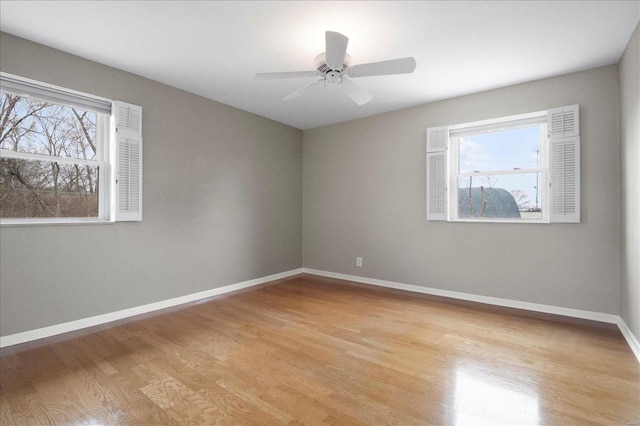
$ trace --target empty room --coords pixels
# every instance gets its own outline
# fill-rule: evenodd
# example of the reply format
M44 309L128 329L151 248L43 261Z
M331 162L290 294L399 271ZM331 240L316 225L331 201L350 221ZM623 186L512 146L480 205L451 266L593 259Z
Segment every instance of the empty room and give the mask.
M0 425L72 424L341 425L640 425L640 1L11 1L0 1Z

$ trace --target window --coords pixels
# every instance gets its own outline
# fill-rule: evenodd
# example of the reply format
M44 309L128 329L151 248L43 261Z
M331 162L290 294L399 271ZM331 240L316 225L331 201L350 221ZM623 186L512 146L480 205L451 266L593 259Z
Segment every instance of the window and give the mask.
M541 184L545 162L546 142L546 121L545 123L507 126L489 130L470 130L451 137L450 142L452 152L451 171L451 187L457 194L452 196L451 204L452 216L461 219L488 219L495 218L506 219L539 220L546 219L547 208L544 202L546 195L545 186Z
M578 105L553 110L470 123L427 129L427 220L548 223L553 222L579 222L579 136Z
M94 222L99 221L141 220L141 109L137 106L111 101L2 73L0 77L0 220L4 224Z

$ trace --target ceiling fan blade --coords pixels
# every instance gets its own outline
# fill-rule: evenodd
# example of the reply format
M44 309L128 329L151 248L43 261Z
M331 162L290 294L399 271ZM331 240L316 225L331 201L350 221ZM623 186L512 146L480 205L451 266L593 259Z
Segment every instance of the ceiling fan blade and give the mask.
M326 62L329 68L333 70L342 70L343 67L349 38L339 33L330 31L326 31L325 35L326 47Z
M284 98L282 99L285 100L289 100L293 99L297 97L303 92L308 89L325 81L323 80L325 79L321 79L306 85L295 91Z
M254 79L259 80L281 79L294 78L308 78L320 76L319 75L318 71L300 71L298 72L286 72L264 73L259 73L255 75Z
M365 104L372 99L372 95L358 85L352 80L347 78L343 78L341 82L340 86L345 92L356 104L361 105Z
M412 57L391 60L357 65L350 67L347 72L350 77L355 78L359 77L398 74L411 73L416 69L416 60Z

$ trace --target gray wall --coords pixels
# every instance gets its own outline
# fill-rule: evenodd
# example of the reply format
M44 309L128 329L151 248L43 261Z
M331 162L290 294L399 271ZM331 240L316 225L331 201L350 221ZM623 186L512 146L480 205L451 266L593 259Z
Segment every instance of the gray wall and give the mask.
M299 130L121 71L2 33L0 37L0 66L2 71L143 106L144 168L144 222L103 225L2 227L0 242L0 332L3 336L188 294L301 267L302 215L302 134Z
M640 24L636 29L624 53L619 65L620 78L621 156L622 179L621 250L620 311L621 316L636 338L640 341Z
M617 65L614 65L434 103L354 121L304 131L303 174L303 262L305 267L435 288L613 314L618 312L620 241L619 94ZM467 122L540 110L577 103L581 107L582 224L518 224L425 222L425 131L426 127ZM364 256L364 267L355 267L355 256Z

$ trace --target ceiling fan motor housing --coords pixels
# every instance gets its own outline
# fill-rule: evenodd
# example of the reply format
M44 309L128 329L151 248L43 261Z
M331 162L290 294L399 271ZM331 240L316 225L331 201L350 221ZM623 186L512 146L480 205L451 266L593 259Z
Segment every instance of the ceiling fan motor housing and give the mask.
M351 63L351 58L349 54L345 54L344 62L342 68L338 70L331 69L326 62L326 53L323 52L314 58L314 63L319 73L325 78L327 82L335 84L339 84L342 80L342 76L346 75L346 71Z

